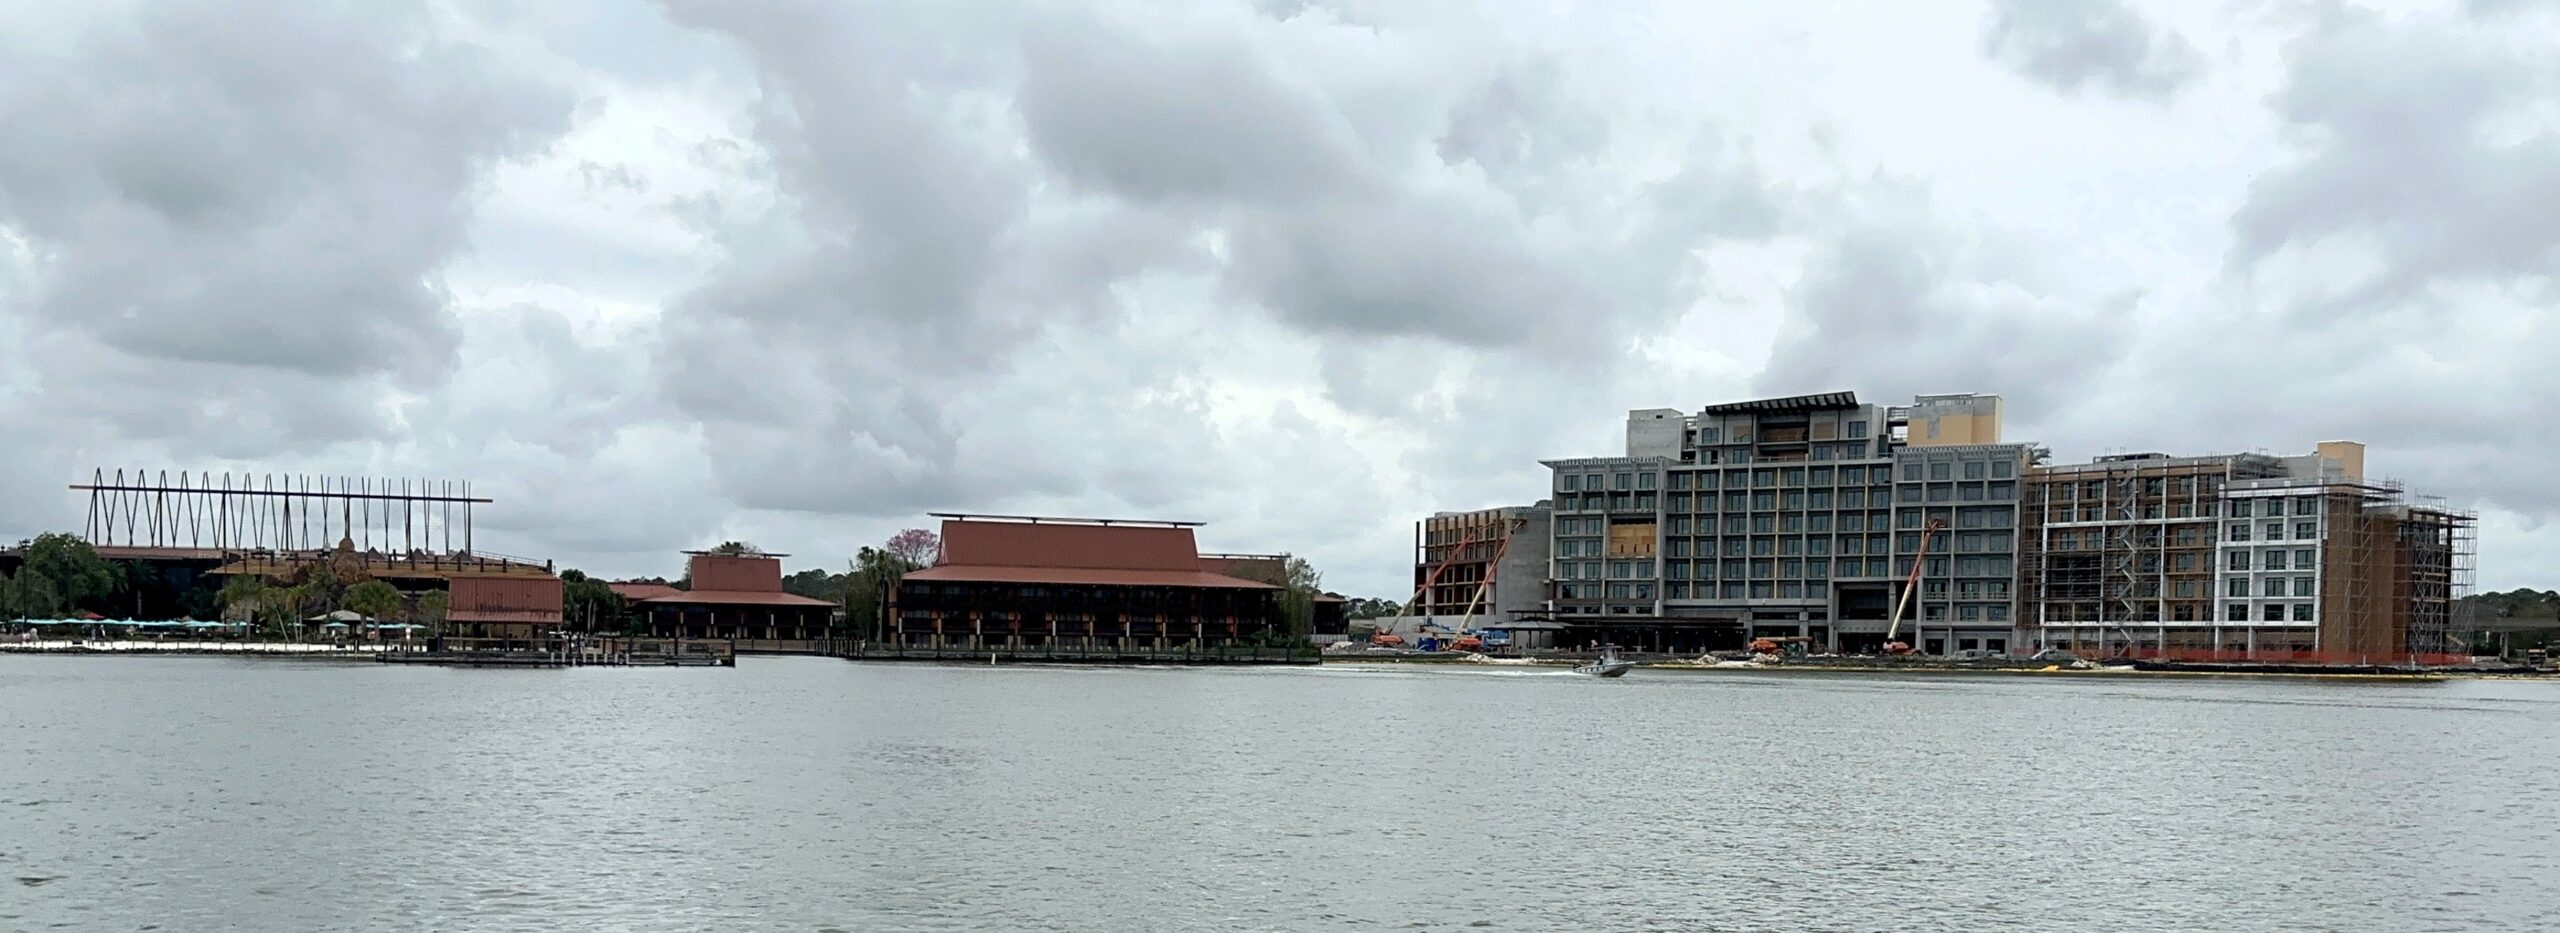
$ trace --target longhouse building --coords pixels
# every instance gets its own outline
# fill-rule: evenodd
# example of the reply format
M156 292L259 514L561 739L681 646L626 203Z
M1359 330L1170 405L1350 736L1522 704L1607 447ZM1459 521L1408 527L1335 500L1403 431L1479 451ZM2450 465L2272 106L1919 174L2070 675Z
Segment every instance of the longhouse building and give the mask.
M1192 523L942 514L942 554L933 566L906 575L892 598L889 640L912 646L984 648L1093 648L1155 651L1250 642L1282 627L1279 585L1226 574L1199 554Z

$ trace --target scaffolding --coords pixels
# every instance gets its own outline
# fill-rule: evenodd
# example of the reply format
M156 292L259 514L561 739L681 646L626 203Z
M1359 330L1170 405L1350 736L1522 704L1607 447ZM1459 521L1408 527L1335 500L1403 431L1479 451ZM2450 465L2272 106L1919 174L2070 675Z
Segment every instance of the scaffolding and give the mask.
M470 553L474 507L493 500L472 496L468 481L261 474L242 475L161 471L97 469L91 482L69 487L89 494L85 535L94 546L221 551L302 551L328 549L345 540L366 551Z
M2173 458L2151 454L2135 454L2030 470L2021 511L2021 595L2031 610L2020 614L2026 627L2061 630L2047 636L2095 643L2111 653L2170 650L2174 637L2190 642L2203 637L2219 644L2214 583L2224 487L2233 480L2282 475L2282 463L2260 455Z

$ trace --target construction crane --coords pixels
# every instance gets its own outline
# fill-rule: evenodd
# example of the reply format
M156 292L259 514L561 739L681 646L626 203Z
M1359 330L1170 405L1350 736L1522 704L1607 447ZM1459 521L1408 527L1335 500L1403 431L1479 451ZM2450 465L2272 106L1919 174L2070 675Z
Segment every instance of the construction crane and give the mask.
M1458 645L1476 637L1467 629L1466 621L1472 618L1475 607L1483 601L1495 577L1495 572L1513 537L1527 525L1527 519L1511 518L1503 526L1503 535L1489 564L1487 573L1478 581L1458 628L1452 635L1451 644ZM1447 556L1435 565L1402 609L1401 615L1411 616L1419 601L1448 569L1464 557L1470 546L1484 543L1488 540L1478 531L1451 544ZM1400 638L1390 634L1382 637L1401 642ZM1481 647L1481 641L1477 639L1472 647ZM1381 636L1373 635L1373 643L1377 643Z
M1912 653L1912 646L1898 640L1899 623L1919 584L1931 541L1947 527L1944 521L1932 518L1926 522L1910 574L1890 616L1890 621L1884 647L1885 653L1897 655Z

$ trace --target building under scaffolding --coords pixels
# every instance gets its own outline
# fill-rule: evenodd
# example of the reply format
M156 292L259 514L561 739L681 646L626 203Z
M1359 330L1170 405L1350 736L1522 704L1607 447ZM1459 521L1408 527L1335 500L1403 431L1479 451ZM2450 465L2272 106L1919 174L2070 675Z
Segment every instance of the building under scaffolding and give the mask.
M2353 663L2454 660L2467 646L2467 626L2457 616L2458 599L2469 589L2473 515L2408 503L2399 484L2362 478L2362 446L2333 441L2305 458L2245 455L2181 458L2136 454L2030 471L2023 512L2021 585L2031 608L2022 622L2043 645L2099 655Z
M100 469L89 482L69 487L88 496L84 536L103 557L155 565L174 578L192 579L203 574L295 579L324 566L341 580L380 579L406 592L449 590L449 620L462 630L517 634L560 624L560 583L549 562L491 553L474 547L476 509L494 500L475 495L465 481L288 475Z

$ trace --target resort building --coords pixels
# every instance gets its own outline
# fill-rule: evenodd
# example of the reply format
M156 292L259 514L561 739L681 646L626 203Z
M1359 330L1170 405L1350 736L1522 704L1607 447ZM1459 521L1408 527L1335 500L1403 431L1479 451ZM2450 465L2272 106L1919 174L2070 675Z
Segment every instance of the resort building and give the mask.
M1250 560L1203 561L1194 539L1197 523L942 514L942 554L935 566L907 574L892 597L890 640L913 646L985 648L1079 648L1157 651L1264 639L1282 627L1280 585L1219 572Z
M1496 617L1563 623L1562 642L1602 641L1673 653L1735 646L1752 637L1801 637L1828 651L1875 652L1891 637L1928 654L2023 652L2048 645L2093 654L2316 660L2396 660L2460 652L2466 632L2457 601L2469 588L2473 515L2411 500L2397 484L2365 477L2363 446L2337 440L2303 456L2130 454L2053 466L2044 447L2003 440L1999 397L1975 394L1924 395L1890 407L1838 392L1628 413L1624 455L1543 461L1552 477L1539 605L1523 609L1496 599ZM1518 580L1529 575L1485 564L1501 547L1495 528L1524 528L1498 511L1434 515L1418 531L1417 588L1435 616L1472 597L1474 573Z
M614 584L615 591L624 593L630 610L644 619L648 635L664 638L728 638L761 641L811 641L827 638L836 607L833 603L784 592L782 585L781 558L788 555L752 552L732 553L688 551L686 589L650 584Z
M1842 392L1711 405L1691 416L1671 409L1640 409L1629 414L1626 456L1545 461L1553 474L1552 591L1547 609L1559 621L1608 616L1612 635L1637 628L1636 639L1674 646L1737 644L1750 637L1804 637L1833 650L1875 650L1890 634L1925 651L2007 650L2012 641L2019 476L2038 451L2029 445L2000 443L2000 399L1979 394L1920 396L1909 406L1877 406ZM1923 562L1918 585L1905 600L1915 562Z
M2026 620L2041 644L2095 654L2363 663L2463 653L2456 599L2470 585L2473 515L2411 501L2398 483L2365 478L2363 445L2332 440L2308 455L2283 458L2254 454L2185 458L2140 453L2030 471L2027 561L2022 583L2038 610Z

